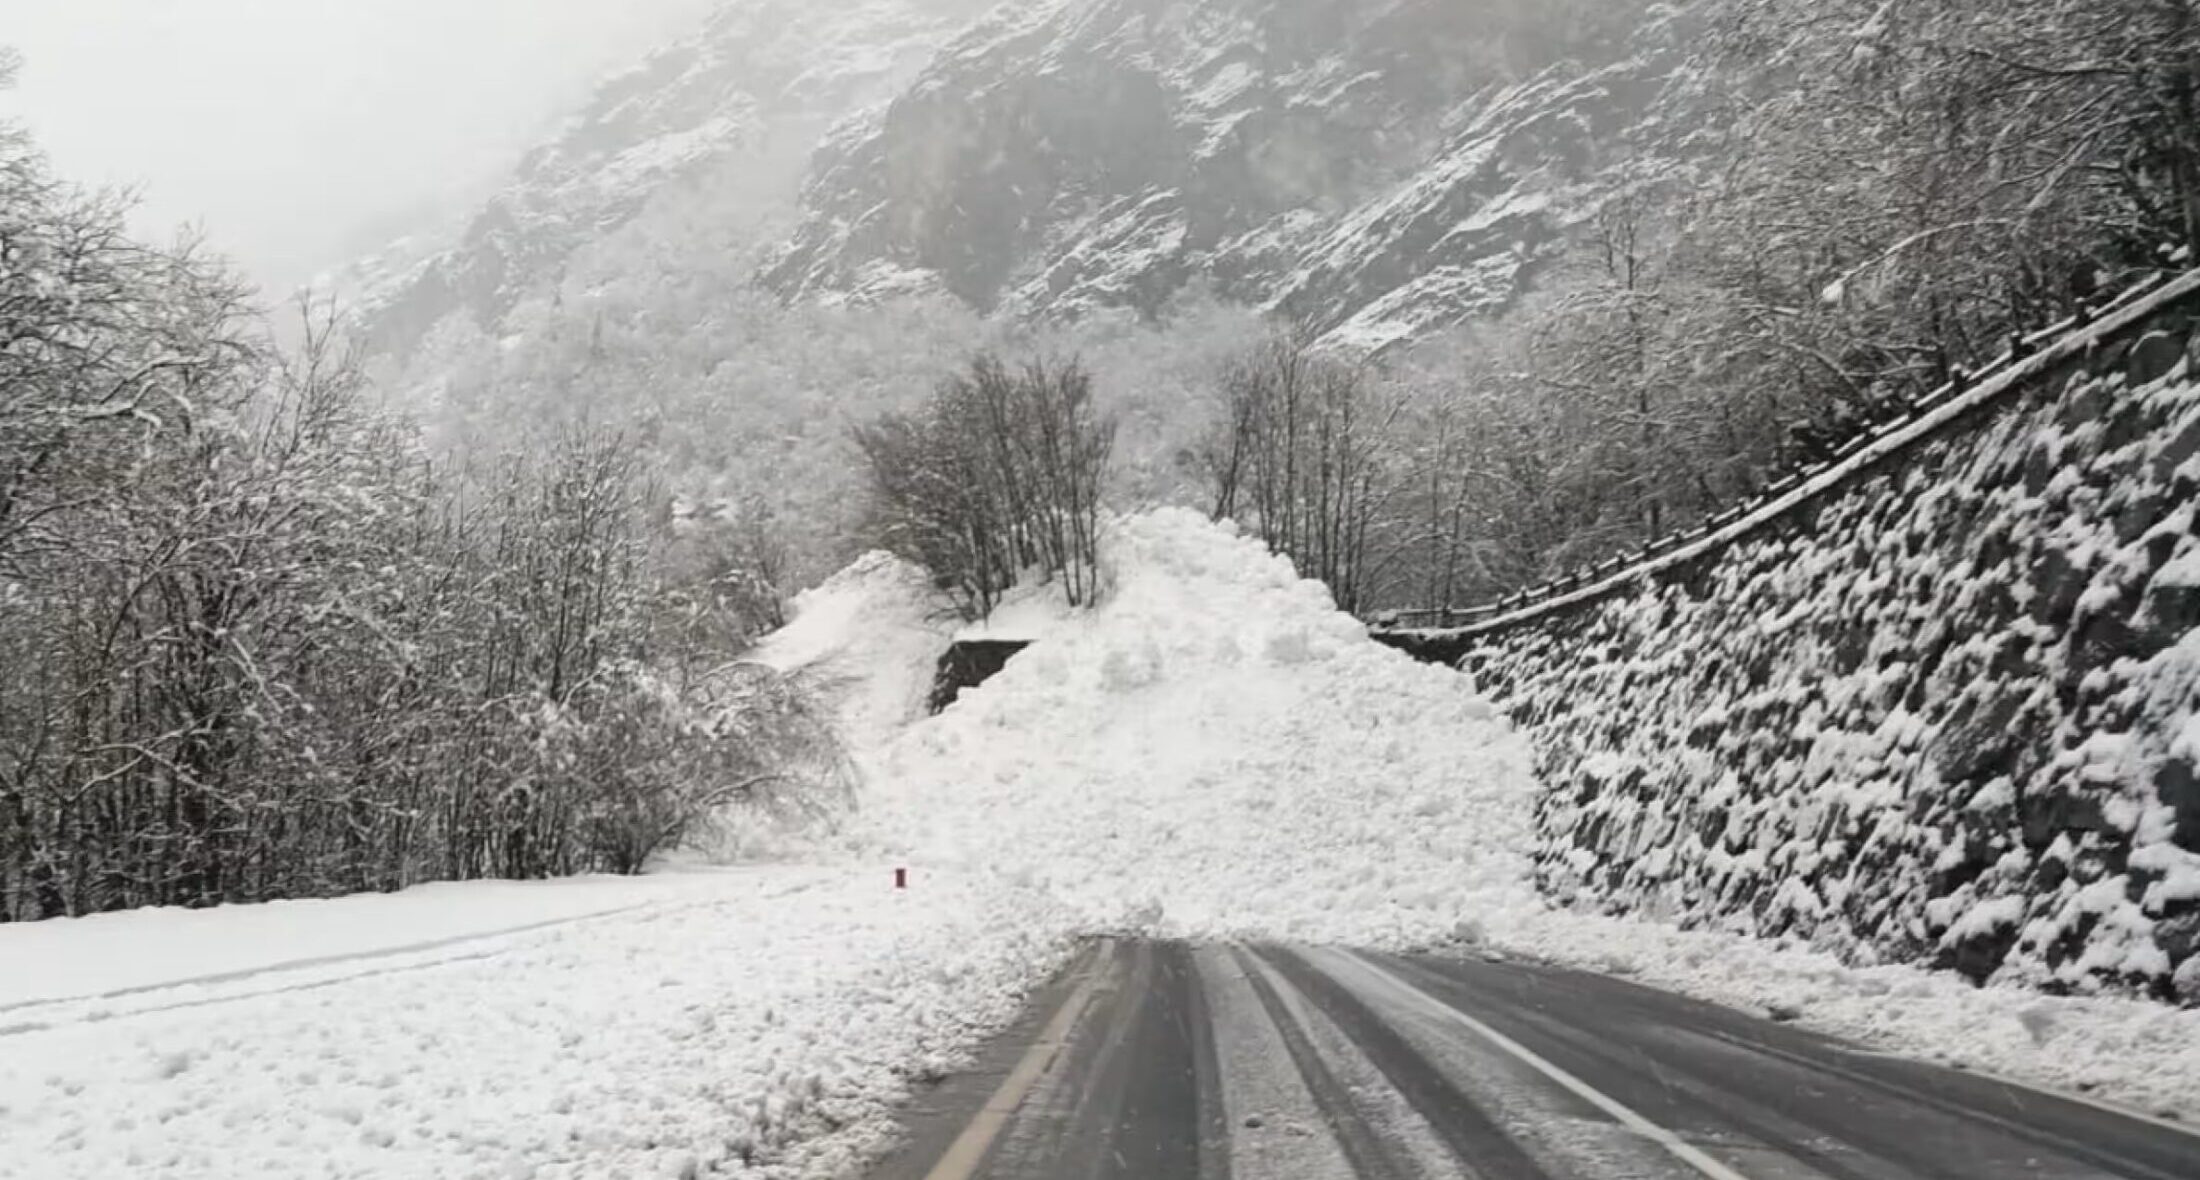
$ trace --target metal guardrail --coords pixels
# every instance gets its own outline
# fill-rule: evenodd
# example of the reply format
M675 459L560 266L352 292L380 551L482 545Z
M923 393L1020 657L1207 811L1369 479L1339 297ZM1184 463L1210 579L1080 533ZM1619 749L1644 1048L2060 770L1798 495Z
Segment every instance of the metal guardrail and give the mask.
M1842 442L1831 458L1806 463L1772 481L1751 498L1712 513L1695 525L1662 534L1634 553L1575 570L1485 604L1466 608L1421 608L1383 612L1373 624L1378 631L1437 631L1472 636L1512 627L1564 606L1593 601L1649 575L1700 555L1716 544L1731 544L1795 508L1845 488L1849 479L1891 454L1933 437L1939 425L2002 395L2039 370L2075 355L2077 343L2089 345L2144 323L2153 312L2200 292L2200 270L2173 278L2167 273L2154 273L2101 305L2081 308L2075 315L2031 333L2016 335L2003 353L1973 374L1959 371L1954 379L1916 399L1902 415L1859 431Z

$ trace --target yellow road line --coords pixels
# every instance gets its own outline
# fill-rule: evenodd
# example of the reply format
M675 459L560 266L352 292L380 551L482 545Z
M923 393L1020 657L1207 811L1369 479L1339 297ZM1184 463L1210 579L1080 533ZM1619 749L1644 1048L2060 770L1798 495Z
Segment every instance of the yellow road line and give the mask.
M1093 1000L1105 966L1113 961L1113 944L1104 940L1097 948L1083 978L1001 1084L928 1173L925 1180L967 1180L975 1174L990 1147L1068 1039L1069 1034Z

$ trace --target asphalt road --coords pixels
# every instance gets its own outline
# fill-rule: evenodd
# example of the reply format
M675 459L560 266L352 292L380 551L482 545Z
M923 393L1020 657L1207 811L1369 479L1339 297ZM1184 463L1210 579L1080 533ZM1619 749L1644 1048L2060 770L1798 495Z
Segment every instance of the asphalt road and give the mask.
M1129 942L1096 944L969 1073L944 1080L914 1106L909 1143L872 1173L869 1180L1541 1180L1892 1180L1915 1177L2200 1180L2200 1137L2179 1126L1975 1075L1869 1053L1798 1029L1613 979L1532 965L1364 954L1328 949L1257 948Z

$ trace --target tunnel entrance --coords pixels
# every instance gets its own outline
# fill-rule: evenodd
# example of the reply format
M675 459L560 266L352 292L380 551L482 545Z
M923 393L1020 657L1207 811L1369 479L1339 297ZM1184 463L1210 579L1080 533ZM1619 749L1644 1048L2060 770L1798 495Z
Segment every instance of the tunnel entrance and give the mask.
M928 703L929 713L938 714L955 702L962 692L980 685L1000 671L1013 656L1030 645L1028 641L969 640L952 643L940 659Z

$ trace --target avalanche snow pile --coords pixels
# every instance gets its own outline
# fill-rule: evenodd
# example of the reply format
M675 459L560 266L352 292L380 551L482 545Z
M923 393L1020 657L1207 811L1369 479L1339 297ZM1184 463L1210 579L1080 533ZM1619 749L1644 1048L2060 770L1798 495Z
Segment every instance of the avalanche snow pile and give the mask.
M938 608L923 570L883 552L871 552L814 588L793 597L790 622L761 643L753 657L781 672L804 674L834 705L844 740L858 757L886 743L920 715L938 655L946 641Z
M921 866L994 870L1064 901L1085 928L1193 938L1259 938L1401 947L1451 939L1463 915L1533 907L1526 888L1533 788L1527 749L1462 677L1369 643L1360 624L1263 546L1185 510L1163 510L1117 521L1103 560L1113 589L1100 610L1052 621L1041 641L941 716L914 727L874 756L861 835Z
M1770 939L1550 909L1530 885L1539 794L1527 741L1496 716L1467 676L1418 663L1368 641L1362 628L1263 546L1189 512L1166 510L1115 521L1102 546L1111 595L1092 613L1013 608L988 634L1038 641L936 718L920 719L863 757L871 780L850 835L860 856L916 866L916 880L997 877L1058 904L1075 930L1208 939L1272 939L1515 954L1621 976L1747 1010L1773 1013L1873 1047L2108 1098L2145 1110L2200 1115L2200 1013L2115 996L2049 997L2017 986L1976 987L1957 976L1900 965L1853 967L1799 939ZM853 702L896 701L899 717L917 718L928 662L895 668L889 655L940 651L956 633L919 608L920 575L875 557L855 576L806 603L819 633L836 617L860 633L802 645L864 669Z

